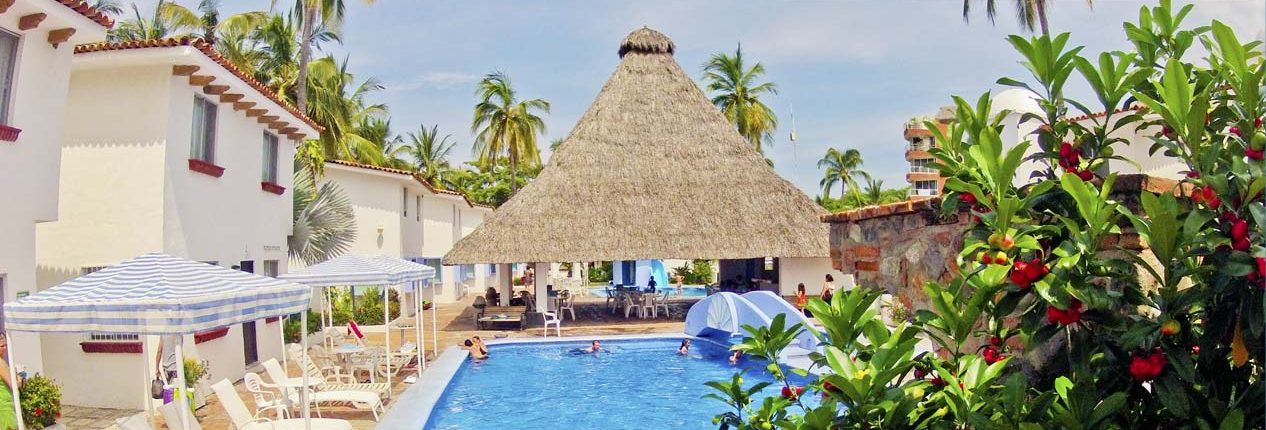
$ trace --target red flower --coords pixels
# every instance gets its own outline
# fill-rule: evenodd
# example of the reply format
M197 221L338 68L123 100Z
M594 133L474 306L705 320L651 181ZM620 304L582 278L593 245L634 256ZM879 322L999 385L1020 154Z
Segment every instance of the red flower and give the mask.
M1089 170L1082 170L1077 172L1077 176L1084 181L1090 181L1094 179L1095 175Z
M37 417L41 417L43 414L43 409L38 407L34 410L34 415Z
M927 373L926 371L920 368L915 368L913 374L915 378L922 379L926 377Z
M941 377L937 376L934 376L930 381L931 385L935 386L936 387L942 387L946 385L946 383Z
M1166 361L1163 351L1159 348L1154 348L1153 351L1145 355L1138 352L1134 352L1129 366L1129 372L1137 381L1142 382L1151 380L1159 376L1165 367Z
M976 197L971 193L959 193L959 199L963 202L969 204L973 204L977 203Z
M1005 355L1001 354L996 347L992 346L988 346L983 350L982 355L984 359L987 364L993 364L1004 359Z

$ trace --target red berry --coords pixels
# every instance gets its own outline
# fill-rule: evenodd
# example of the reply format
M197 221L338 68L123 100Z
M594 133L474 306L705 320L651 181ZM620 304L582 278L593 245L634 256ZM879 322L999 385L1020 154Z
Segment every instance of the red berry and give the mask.
M1239 239L1235 239L1232 244L1232 249L1239 251L1247 252L1251 247L1251 242L1246 238L1241 238Z
M1190 171L1186 172L1186 177L1194 179L1196 179L1200 178L1200 173L1195 171Z
M982 356L987 364L993 364L1005 358L1005 356L998 351L995 347L991 346L984 348Z
M1167 126L1163 127L1162 128L1162 134L1168 137L1169 136L1173 133L1173 130Z
M1084 181L1091 181L1095 176L1092 171L1086 170L1080 170L1077 174L1080 179Z
M1199 355L1200 353L1200 348L1198 345L1194 345L1191 347L1191 351L1193 355Z
M1001 251L997 251L993 257L993 263L997 265L1005 265L1009 264L1009 259L1007 254Z
M922 379L926 377L927 373L926 371L920 368L915 368L913 374L915 378Z
M930 381L931 384L936 387L942 387L946 385L945 381L940 377L938 376L934 376Z
M1035 282L1041 279L1048 273L1048 269L1046 267L1040 260L1035 259L1027 263L1024 272L1025 277L1031 282Z
M1238 127L1234 126L1233 126L1229 128L1230 133L1234 134L1242 138L1243 136L1242 132L1241 131Z
M1257 117L1259 118L1254 118L1254 127L1257 128L1262 128L1263 122L1262 117Z
M1001 344L1001 339L997 336L992 336L989 340L990 345L997 346Z
M984 265L989 265L993 263L993 258L990 253L986 251L981 253L979 257L979 262Z
M970 204L976 204L977 200L973 193L960 193L959 198L962 202Z
M1266 277L1266 258L1262 257L1255 258L1257 265L1257 272L1259 276Z
M1249 228L1248 224L1244 219L1240 219L1235 221L1231 229L1231 238L1236 240L1248 238Z
M1060 157L1066 159L1072 156L1073 152L1073 146L1069 143L1065 142L1060 145L1059 149L1059 153Z
M1163 354L1150 353L1146 355L1136 352L1132 356L1129 366L1129 372L1137 381L1142 382L1151 380L1160 374L1163 369L1165 363ZM1159 359L1152 357L1158 357Z
M792 399L794 394L791 388L787 386L783 386L781 392L782 397L790 399Z
M1246 157L1252 160L1261 161L1266 158L1266 151L1252 149L1248 147L1245 151Z

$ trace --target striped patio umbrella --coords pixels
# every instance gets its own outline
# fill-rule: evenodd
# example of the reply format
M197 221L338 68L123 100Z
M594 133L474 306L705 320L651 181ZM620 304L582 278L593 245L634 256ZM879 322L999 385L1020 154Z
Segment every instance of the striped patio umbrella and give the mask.
M308 307L311 288L304 285L158 253L150 253L77 278L4 305L6 329L33 332L135 333L148 335L185 334L267 318L301 312Z
M380 255L376 256L344 255L279 276L280 279L296 282L315 287L351 285L360 286L374 286L401 285L408 282L432 279L435 275L435 269L429 266L397 258Z

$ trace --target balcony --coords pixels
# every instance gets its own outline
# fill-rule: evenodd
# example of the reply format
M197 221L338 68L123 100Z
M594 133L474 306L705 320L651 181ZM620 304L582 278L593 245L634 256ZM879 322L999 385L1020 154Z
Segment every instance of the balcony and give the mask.
M935 168L930 166L918 166L912 165L910 168L910 173L936 173L940 172Z
M908 196L912 197L919 196L926 196L930 197L933 196L937 196L938 194L936 190L928 189L909 189L908 192Z
M914 146L909 146L905 153L905 159L908 161L912 161L918 159L930 159L932 157L928 151L928 146L924 145Z
M930 172L918 172L914 171L914 167L912 167L910 172L906 175L907 182L913 183L917 181L937 181L940 179L939 172L934 169L930 169Z
M906 123L903 135L906 140L909 140L914 137L926 137L930 138L932 135L930 131L921 124L916 124Z

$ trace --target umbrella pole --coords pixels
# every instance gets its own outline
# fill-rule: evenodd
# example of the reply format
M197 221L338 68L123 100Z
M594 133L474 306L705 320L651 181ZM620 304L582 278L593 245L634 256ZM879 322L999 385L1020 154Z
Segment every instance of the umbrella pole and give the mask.
M304 353L300 355L301 366L302 370L302 386L299 391L302 405L302 415L305 422L305 430L311 430L310 406L308 400L309 381L308 362L309 358L308 349L308 338L305 333L301 329L301 342ZM306 327L307 323L307 312L301 313L301 326Z
M414 291L415 313L414 317L415 335L415 339L417 346L418 357L417 368L417 377L421 378L421 373L426 364L425 351L425 340L424 331L422 327L423 317L423 309L421 297L421 281L414 281Z
M7 354L5 358L8 365L9 380L13 383L9 388L11 392L12 400L12 405L14 409L18 427L17 430L25 430L24 420L20 404L19 381L17 380L16 367L13 358L13 350L14 343L12 339L7 339Z
M148 335L138 335L138 339L141 341L142 353L143 381L150 381L152 377L157 377L158 375L151 375L150 370L149 359L154 356L150 354ZM152 393L148 391L152 388L149 384L145 384L144 389L145 389L144 402L147 419L152 425L154 422L154 414ZM155 363L156 368L159 363Z
M280 336L282 365L282 369L288 369L287 347L284 328L287 321L287 316L284 315L278 318L279 327L278 331ZM302 333L304 329L302 326L299 331Z
M175 391L180 394L178 401L182 404L176 409L181 411L180 417L182 428L186 429L190 428L188 421L188 413L192 411L189 402L189 390L185 379L183 341L183 337L181 342L176 343L175 348L177 359L176 367L178 384Z
M432 318L432 340L433 346L432 350L436 352L438 358L438 347L437 326L437 322L438 310L437 306L433 301ZM432 289L433 295L434 300L434 292Z
M390 335L389 300L389 287L384 286L383 290L384 324L384 337L386 356L386 360L385 364L387 385L388 387L387 397L389 400L391 396L392 378L393 369L391 368L392 362L392 352L390 340Z

